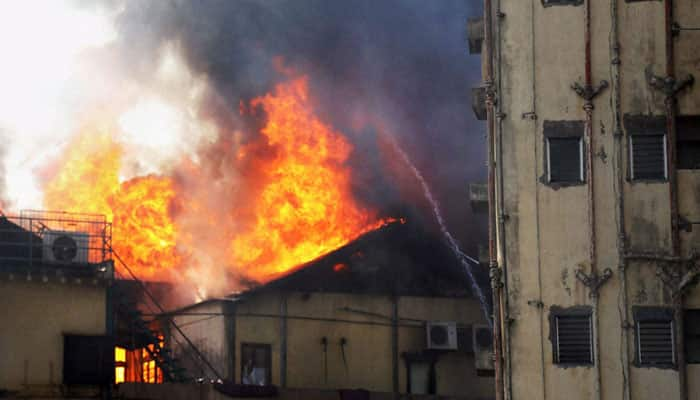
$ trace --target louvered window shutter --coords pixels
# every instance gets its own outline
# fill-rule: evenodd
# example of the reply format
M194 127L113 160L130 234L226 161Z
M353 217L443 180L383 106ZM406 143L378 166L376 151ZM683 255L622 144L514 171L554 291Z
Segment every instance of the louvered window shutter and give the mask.
M593 350L592 341L591 314L587 315L559 315L555 317L556 328L556 338L555 359L556 363L563 364L593 364Z
M637 180L661 180L666 179L666 140L665 135L635 135L631 137L631 156L632 160L631 173L632 179Z
M640 365L653 366L666 366L675 364L674 339L674 325L672 320L642 320L636 322L638 361Z

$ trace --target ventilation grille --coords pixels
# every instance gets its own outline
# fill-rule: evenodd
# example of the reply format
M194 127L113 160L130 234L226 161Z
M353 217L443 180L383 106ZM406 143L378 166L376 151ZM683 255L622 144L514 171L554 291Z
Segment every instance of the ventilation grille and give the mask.
M637 135L632 137L632 158L633 162L632 169L632 178L638 180L657 180L666 178L666 144L664 135Z
M673 321L637 321L637 343L639 363L642 365L673 365L675 362L673 325Z
M561 315L555 317L556 325L556 338L557 342L555 358L556 363L565 364L593 364L591 320L590 315Z

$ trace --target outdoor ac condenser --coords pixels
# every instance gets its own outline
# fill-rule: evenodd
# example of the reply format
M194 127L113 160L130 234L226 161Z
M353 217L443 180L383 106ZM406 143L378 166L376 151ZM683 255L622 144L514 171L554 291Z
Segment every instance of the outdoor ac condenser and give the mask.
M457 324L454 322L436 322L428 322L426 326L427 348L437 350L457 350L458 346L457 333Z
M473 348L474 349L475 365L477 371L477 375L482 376L491 375L494 369L493 350L493 335L491 330L488 326L482 325L474 325L472 330Z
M89 244L89 234L80 232L56 231L49 230L44 232L43 237L43 260L48 263L69 264L84 264L88 263Z

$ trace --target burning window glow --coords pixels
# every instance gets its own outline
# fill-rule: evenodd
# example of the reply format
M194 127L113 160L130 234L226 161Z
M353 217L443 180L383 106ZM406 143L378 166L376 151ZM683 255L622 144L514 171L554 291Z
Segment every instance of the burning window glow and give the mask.
M115 383L117 384L122 383L126 381L126 348L116 347L115 350Z

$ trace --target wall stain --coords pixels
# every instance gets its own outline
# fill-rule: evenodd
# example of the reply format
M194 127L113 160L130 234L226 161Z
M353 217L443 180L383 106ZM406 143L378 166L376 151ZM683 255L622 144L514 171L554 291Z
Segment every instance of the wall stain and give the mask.
M561 274L561 281L564 288L568 295L571 296L571 287L569 286L568 279L569 275L568 270L566 267L562 269Z

